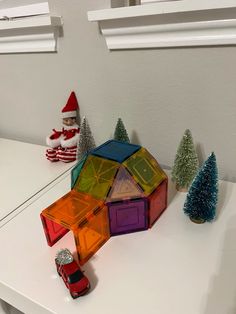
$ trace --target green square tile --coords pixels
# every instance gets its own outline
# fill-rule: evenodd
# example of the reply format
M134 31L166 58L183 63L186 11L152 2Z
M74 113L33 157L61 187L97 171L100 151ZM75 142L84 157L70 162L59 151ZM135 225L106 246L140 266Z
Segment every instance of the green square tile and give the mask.
M154 158L142 147L138 152L134 154L123 163L123 164L128 170L132 175L136 182L141 186L147 196L166 178L165 173L160 167Z
M74 187L76 191L87 193L96 198L100 199L104 199L107 195L113 182L115 176L119 166L119 164L115 162L98 157L90 155L87 159L85 163L78 179Z

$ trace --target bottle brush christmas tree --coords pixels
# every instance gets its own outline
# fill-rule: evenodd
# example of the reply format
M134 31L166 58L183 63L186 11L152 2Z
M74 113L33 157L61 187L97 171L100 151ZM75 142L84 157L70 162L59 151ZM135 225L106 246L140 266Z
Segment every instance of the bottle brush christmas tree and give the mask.
M184 134L178 148L177 153L175 157L174 165L172 171L172 179L176 184L177 190L186 192L197 172L199 167L198 158L194 147L193 140L190 130L187 129Z
M218 191L218 173L215 154L213 152L205 162L194 179L192 184L189 190L184 206L184 210L185 214L189 216L192 221L198 223L202 223L206 221L210 222L215 218L217 201Z
M122 120L121 119L120 117L117 122L114 134L114 140L126 142L130 143L130 141L129 137Z
M96 147L95 142L93 137L87 120L86 117L83 117L80 130L80 135L78 147L78 158L80 159L91 150L95 148Z

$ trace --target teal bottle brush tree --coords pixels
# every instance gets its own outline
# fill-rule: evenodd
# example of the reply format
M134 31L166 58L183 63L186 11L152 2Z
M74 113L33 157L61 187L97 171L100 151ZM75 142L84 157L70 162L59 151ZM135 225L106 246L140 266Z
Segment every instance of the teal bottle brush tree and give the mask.
M184 206L184 211L189 217L193 222L198 223L210 222L215 219L218 194L218 173L215 154L213 152L205 162L194 179L188 193Z
M127 132L123 122L121 118L119 118L117 122L114 134L114 140L130 143L130 140Z
M172 180L176 185L176 189L182 192L187 192L190 185L197 172L199 167L198 158L194 147L193 140L190 130L187 129L184 134L179 145L172 170Z

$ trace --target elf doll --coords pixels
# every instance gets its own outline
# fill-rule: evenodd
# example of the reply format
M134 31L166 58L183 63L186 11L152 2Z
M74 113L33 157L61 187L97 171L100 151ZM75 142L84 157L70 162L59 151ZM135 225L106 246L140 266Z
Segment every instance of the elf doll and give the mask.
M67 162L71 162L76 160L77 156L77 147L79 140L79 131L80 131L79 127L76 123L77 110L79 109L78 103L74 92L72 92L65 106L62 110L62 123L63 125L62 130L59 131L54 129L52 134L46 138L46 144L51 147L46 150L46 155L47 159L53 162L60 161Z

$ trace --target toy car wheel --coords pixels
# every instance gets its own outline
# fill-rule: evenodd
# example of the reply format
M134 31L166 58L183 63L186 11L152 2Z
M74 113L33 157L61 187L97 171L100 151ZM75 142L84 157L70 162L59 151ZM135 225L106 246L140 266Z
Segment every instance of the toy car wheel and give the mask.
M88 293L88 291L89 291L91 287L90 282L87 287L87 289L86 293Z
M78 295L74 295L74 294L70 292L71 297L74 299L78 298Z
M62 276L58 270L57 268L57 272L60 277Z
M87 289L79 296L83 296L87 294L90 289L90 284L88 284Z

